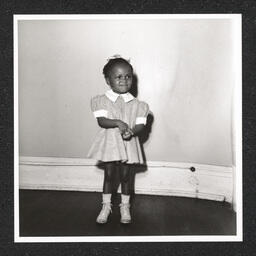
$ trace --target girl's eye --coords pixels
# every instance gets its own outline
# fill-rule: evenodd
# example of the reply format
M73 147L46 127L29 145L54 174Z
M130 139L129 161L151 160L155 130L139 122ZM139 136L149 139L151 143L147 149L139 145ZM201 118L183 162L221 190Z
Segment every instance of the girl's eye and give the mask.
M115 79L119 79L119 80L123 78L123 77L124 76L120 75L115 77L117 78ZM125 79L130 79L131 77L131 75L126 75L124 78Z

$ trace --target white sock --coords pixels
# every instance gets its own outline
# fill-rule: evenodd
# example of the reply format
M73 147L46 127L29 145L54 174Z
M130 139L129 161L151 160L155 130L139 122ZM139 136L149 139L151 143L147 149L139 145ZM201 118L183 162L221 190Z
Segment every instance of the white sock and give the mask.
M104 203L111 203L111 194L104 194L103 192L102 197L103 204Z
M129 204L130 196L131 195L127 195L121 194L121 203L125 204Z

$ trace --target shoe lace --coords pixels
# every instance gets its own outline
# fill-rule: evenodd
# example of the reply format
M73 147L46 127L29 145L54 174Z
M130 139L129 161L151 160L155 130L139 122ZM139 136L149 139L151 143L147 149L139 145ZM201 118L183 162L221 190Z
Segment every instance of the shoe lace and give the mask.
M122 203L118 206L120 206L120 209L122 213L123 214L127 213L127 209L128 211L130 207L130 204L128 203Z
M112 214L112 207L111 209L112 204L110 203L106 203L102 202L103 207L102 208L102 213L106 211L107 210L109 210Z

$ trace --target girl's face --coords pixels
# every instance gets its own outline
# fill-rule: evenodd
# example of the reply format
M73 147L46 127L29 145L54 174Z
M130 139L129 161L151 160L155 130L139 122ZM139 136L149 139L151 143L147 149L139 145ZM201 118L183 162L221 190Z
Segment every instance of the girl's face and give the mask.
M106 77L106 81L113 91L119 94L123 94L128 92L131 88L132 84L132 76L133 76L131 67L129 65L125 64L116 64L111 70L108 77Z

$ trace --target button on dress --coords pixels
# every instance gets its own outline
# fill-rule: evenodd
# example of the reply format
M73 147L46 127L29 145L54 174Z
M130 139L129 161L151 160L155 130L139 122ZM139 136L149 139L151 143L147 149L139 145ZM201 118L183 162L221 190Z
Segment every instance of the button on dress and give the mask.
M88 153L88 157L101 161L106 162L115 161L119 161L124 162L128 164L143 164L144 160L142 155L141 146L139 140L137 136L133 136L129 141L123 140L119 128L100 128ZM148 104L144 102L140 101L136 98L133 98L127 102L125 102L123 97L118 96L115 102L105 95L99 95L91 99L91 108L94 113L96 112L101 113L96 117L104 116L110 119L119 119L123 121L128 124L131 129L137 124L141 122L139 121L147 117L149 110Z

